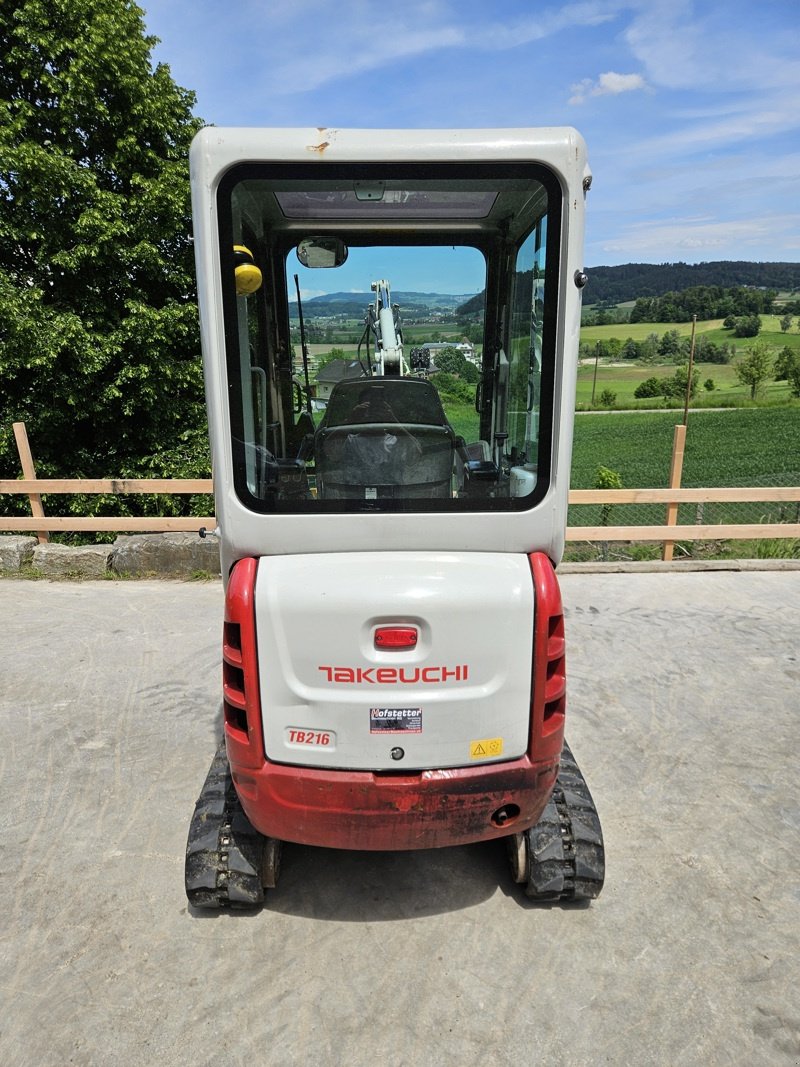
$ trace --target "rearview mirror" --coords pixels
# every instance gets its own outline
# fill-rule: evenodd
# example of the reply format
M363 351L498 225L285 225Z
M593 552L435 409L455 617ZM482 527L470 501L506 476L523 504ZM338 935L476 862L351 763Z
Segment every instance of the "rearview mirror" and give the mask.
M348 250L341 238L322 236L320 237L309 237L300 241L297 247L297 257L301 264L308 268L328 268L341 266L346 260L348 255Z

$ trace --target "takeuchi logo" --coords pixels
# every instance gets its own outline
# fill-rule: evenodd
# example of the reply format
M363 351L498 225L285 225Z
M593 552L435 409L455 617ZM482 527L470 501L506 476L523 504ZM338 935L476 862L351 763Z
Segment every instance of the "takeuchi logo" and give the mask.
M318 670L323 673L327 682L335 684L373 684L382 685L405 684L440 684L467 681L469 676L469 665L463 664L452 667L440 666L418 667L368 667L318 666Z

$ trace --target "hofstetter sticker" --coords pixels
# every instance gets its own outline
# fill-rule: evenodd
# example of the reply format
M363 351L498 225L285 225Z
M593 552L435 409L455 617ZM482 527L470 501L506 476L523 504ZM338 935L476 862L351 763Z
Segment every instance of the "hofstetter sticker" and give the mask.
M406 733L422 733L422 708L417 707L413 708L370 708L370 733L385 733L389 734Z

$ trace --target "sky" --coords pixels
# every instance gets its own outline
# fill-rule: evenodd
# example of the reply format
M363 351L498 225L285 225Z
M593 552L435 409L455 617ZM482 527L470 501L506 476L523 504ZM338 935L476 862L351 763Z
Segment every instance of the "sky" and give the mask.
M800 261L800 4L795 0L696 0L579 0L570 4L548 0L416 0L379 4L362 0L240 0L232 4L209 0L140 0L148 33L160 38L152 59L169 64L175 82L197 93L196 115L215 125L386 128L463 128L567 125L576 127L587 141L593 182L587 203L586 267L634 262L698 262L718 260ZM400 280L396 288L426 289Z

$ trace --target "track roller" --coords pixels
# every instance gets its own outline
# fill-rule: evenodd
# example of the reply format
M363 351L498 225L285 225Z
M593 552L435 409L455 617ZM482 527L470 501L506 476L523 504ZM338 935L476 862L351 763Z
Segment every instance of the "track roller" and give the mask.
M545 902L595 899L602 890L605 872L604 850L601 826L590 792L566 742L562 752L560 769L555 788L539 822L527 831L512 835L507 842L512 878L525 886L525 894L532 899Z
M232 781L224 743L217 751L195 807L188 835L185 866L185 887L188 900L194 907L207 909L234 908L257 906L264 902L264 888L274 888L279 874L281 842L262 836L250 823L241 806Z

